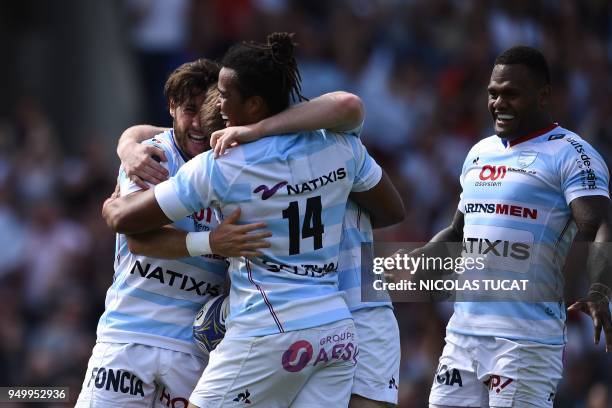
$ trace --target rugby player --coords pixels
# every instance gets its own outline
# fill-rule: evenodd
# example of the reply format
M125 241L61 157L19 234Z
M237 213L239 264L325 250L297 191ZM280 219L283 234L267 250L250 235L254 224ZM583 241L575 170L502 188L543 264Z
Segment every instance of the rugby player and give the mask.
M357 361L349 407L353 408L384 407L397 404L398 397L400 354L399 330L390 301L383 293L383 299L376 299L365 302L361 302L361 259L362 243L373 243L372 227L368 213L349 199L344 219L340 247L338 278L339 289L345 292L348 307L352 314L359 342L359 357ZM252 125L231 127L216 131L211 136L211 145L217 157L222 155L231 147L257 140L267 135L289 133L298 128L303 131L323 128L332 129L349 125L353 113L350 109L346 109L344 101L355 96L341 92L333 92L289 108L282 112ZM145 152L142 156L126 146L123 151L127 159L133 163L134 173L139 179L150 178L153 173L140 170L145 166L149 166L163 178L158 162L146 163L147 155L154 152ZM139 134L150 132L144 125L139 125Z
M506 276L525 276L562 287L563 281L562 270L567 253L577 231L583 234L599 248L611 241L611 230L608 170L601 156L581 137L553 122L550 115L551 83L547 61L537 49L518 45L503 52L495 61L488 87L488 107L494 122L495 135L478 142L466 156L460 179L462 191L458 208L451 225L434 236L431 242L463 242L463 251L470 256L482 255L480 242L487 244L487 264L495 262ZM447 326L446 342L433 383L429 400L430 407L552 407L557 385L562 375L562 357L565 341L565 310L563 302L456 302L454 312ZM592 284L588 297L571 307L585 312L593 318L596 344L603 328L606 339L606 350L612 350L612 326L609 309L610 291L610 267L603 258L603 251L590 253L589 261ZM490 245L501 247L520 248L513 258L509 251L489 250ZM556 256L546 258L551 249Z
M372 224L368 213L349 199L343 222L339 261L338 281L339 289L345 292L348 307L352 314L359 342L359 355L356 366L349 408L383 408L390 405L397 405L398 397L400 354L399 328L393 310L392 304L386 293L378 293L380 298L361 301L361 292L362 284L368 284L372 282L362 282L362 250L368 247L363 245L373 242ZM339 92L326 95L290 108L279 114L252 125L231 127L216 131L211 136L211 144L216 156L221 156L230 148L243 143L255 141L269 134L288 133L297 129L304 130L342 126L344 117L341 113L342 102L338 100L346 96ZM370 275L369 280L376 279Z
M208 299L224 291L228 263L223 257L210 255L189 258L186 242L187 231L203 235L218 225L211 209L205 208L175 222L174 226L144 234L132 235L117 235L115 270L112 286L108 290L105 310L99 322L96 342L77 404L78 407L108 407L127 406L142 407L186 405L188 398L207 362L207 358L199 351L192 338L192 325L195 313ZM209 148L209 135L223 126L216 108L217 93L216 88L219 66L211 61L201 59L180 66L168 78L165 89L173 122L172 128L145 142L155 155L166 159L169 173L174 174L185 161ZM261 223L249 226L235 226L230 223L238 217L238 213L231 215L209 239L216 254L230 256L258 254L257 248L267 246L262 240L270 233L247 235L249 231L263 227ZM127 179L125 171L121 168L118 181L122 196L139 194L140 187ZM203 103L210 116L204 127L200 126L199 111ZM152 247L162 248L163 252L152 258ZM181 238L176 245L167 245L177 241L172 239L176 233ZM158 259L159 257L174 258L174 261Z
M350 98L347 103L360 105L351 127L267 138L237 147L217 160L208 152L187 163L173 178L156 186L153 191L109 201L105 213L109 225L121 231L139 232L165 224L198 206L214 205L225 213L241 207L240 221L265 220L273 235L271 249L262 248L263 256L235 259L231 262L230 314L225 338L211 354L209 363L190 399L191 406L238 406L247 402L252 406L278 407L299 406L346 406L350 395L356 347L355 331L347 305L337 287L338 254L343 219L348 195L369 211L375 225L390 225L403 219L403 206L390 182L354 135L361 125L363 113L360 101ZM294 45L289 34L276 33L268 37L267 44L240 44L231 48L224 56L218 84L221 110L228 126L255 123L287 108L291 94L299 95L299 74L293 54Z

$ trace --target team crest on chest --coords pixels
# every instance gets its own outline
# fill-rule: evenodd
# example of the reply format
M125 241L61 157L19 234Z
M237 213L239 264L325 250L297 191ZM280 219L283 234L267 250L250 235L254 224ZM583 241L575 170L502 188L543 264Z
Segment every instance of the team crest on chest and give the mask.
M518 157L517 162L520 167L521 168L525 168L529 166L534 163L538 155L538 152L531 150L527 150L521 152Z

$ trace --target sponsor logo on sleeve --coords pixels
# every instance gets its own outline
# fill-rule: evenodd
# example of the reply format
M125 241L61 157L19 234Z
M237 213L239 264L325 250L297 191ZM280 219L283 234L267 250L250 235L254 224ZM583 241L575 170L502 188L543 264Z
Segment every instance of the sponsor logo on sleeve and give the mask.
M597 177L594 171L591 166L591 157L587 153L582 143L570 137L570 138L565 139L575 150L579 157L576 160L577 165L580 170L580 177L581 183L583 188L590 189L595 189L598 187L596 185Z

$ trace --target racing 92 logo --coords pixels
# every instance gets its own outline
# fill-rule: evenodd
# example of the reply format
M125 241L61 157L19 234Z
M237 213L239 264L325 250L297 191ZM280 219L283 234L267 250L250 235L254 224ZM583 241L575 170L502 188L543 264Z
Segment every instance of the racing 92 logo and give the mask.
M307 340L299 340L291 345L282 355L282 365L285 370L289 372L297 372L301 370L309 363L313 356L313 347Z
M507 167L503 165L499 166L491 165L484 165L479 175L480 180L492 180L503 179L507 172Z

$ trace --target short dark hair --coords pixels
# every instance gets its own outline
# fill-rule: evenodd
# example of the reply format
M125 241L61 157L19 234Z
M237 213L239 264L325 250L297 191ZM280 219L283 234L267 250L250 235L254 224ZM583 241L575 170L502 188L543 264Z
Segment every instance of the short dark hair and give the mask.
M216 85L220 68L216 62L203 58L201 58L194 61L185 63L174 70L169 76L164 87L164 94L167 100L168 104L182 105L183 103L207 90L211 85Z
M218 106L217 102L219 98L219 93L215 84L214 86L210 86L206 92L205 100L200 108L199 114L201 127L204 134L209 135L218 130L225 128L225 124L222 118L219 106Z
M301 78L294 55L295 44L292 33L273 33L268 36L266 44L251 42L242 42L231 47L224 56L221 62L222 67L234 70L237 75L237 87L241 97L246 98L253 96L259 96L263 98L273 115L289 107L291 97L295 101L307 100L301 94Z
M538 50L532 47L526 46L515 46L506 50L495 59L494 65L505 65L520 64L526 66L534 75L537 79L547 85L551 85L551 78L548 64L543 54Z

